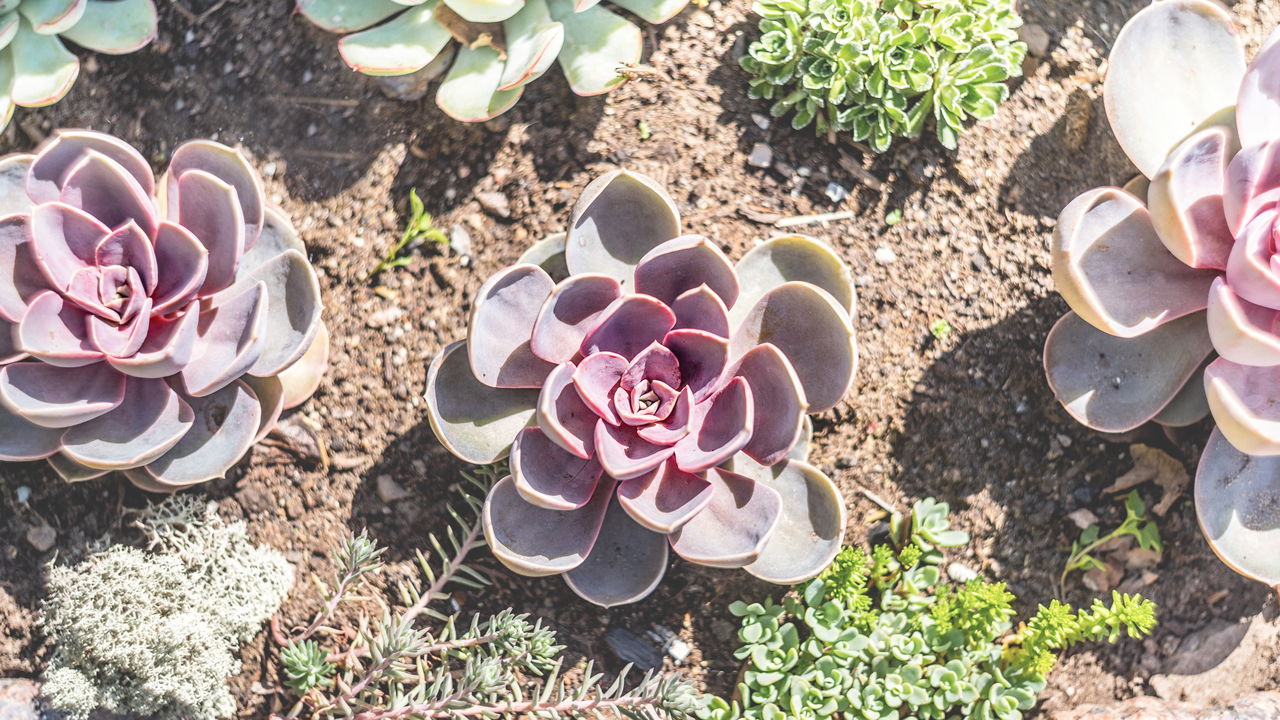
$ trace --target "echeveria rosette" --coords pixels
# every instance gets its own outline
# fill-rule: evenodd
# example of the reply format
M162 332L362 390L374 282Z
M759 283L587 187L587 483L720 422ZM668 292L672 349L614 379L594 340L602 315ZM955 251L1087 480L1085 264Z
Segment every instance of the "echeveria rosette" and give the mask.
M153 40L157 33L157 12L152 0L0 0L0 129L7 124L16 106L41 107L53 104L66 95L79 75L79 59L62 44L67 40L89 50L109 54L126 54L141 49Z
M640 62L643 38L640 27L627 17L595 0L297 0L298 11L323 29L344 35L338 46L344 61L354 70L373 76L405 75L430 67L447 73L437 91L436 102L447 115L464 122L486 121L512 108L528 85L558 61L574 93L586 96L607 93L627 80L620 68ZM609 0L614 5L649 23L663 23L681 11L690 0Z
M53 136L32 154L12 155L0 160L0 334L0 458L6 461L46 460L66 480L87 480L119 469L144 490L168 491L220 477L274 426L281 412L304 401L315 389L327 362L328 336L322 322L318 280L285 213L266 204L259 179L238 151L210 141L189 142L174 151L167 173L157 181L145 159L129 145L107 134L66 130Z
M1077 198L1062 212L1052 243L1052 265L1055 284L1072 309L1051 331L1045 347L1045 367L1052 388L1069 413L1084 424L1104 432L1125 432L1151 420L1170 426L1189 426L1211 413L1217 426L1202 455L1196 480L1195 501L1202 529L1217 554L1237 572L1274 586L1280 585L1280 204L1280 31L1275 32L1249 65L1228 11L1210 0L1161 0L1134 15L1115 41L1104 91L1107 114L1117 140L1142 174L1124 188L1100 187Z
M714 567L742 568L767 581L789 584L818 575L838 552L845 524L844 502L830 479L806 462L811 425L807 415L835 407L852 386L857 359L853 328L854 293L848 269L831 249L810 237L788 236L768 240L732 264L717 246L699 235L682 235L676 205L651 178L616 170L591 182L575 207L569 233L544 240L482 285L473 305L468 338L444 348L429 368L427 398L430 421L441 442L464 461L487 464L509 455L512 473L490 492L484 511L484 532L497 558L518 573L535 576L561 575L580 596L606 607L646 597L663 578L670 548L686 560Z
M932 117L940 143L954 150L968 120L990 118L1008 95L1007 79L1021 75L1021 64L1027 50L1016 32L1022 23L1012 0L761 0L753 7L760 16L760 38L751 44L739 64L751 75L749 96L772 100L771 114L778 117L790 114L794 130L813 125L819 136L847 132L879 153L887 150L895 136L917 137Z

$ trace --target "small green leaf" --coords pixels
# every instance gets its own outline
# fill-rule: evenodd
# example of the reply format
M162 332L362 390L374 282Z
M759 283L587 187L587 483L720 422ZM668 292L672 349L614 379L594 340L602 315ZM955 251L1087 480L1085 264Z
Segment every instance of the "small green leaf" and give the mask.
M900 223L903 219L903 212L900 208L895 208L886 213L885 220L884 219L886 225L890 226L894 226Z

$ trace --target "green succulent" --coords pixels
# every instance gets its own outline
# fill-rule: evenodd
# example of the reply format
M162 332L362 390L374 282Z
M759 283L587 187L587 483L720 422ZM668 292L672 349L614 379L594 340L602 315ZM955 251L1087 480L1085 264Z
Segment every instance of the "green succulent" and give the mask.
M704 720L804 720L835 717L862 720L944 720L952 718L1018 720L1032 708L1059 653L1081 641L1145 636L1155 625L1155 605L1140 597L1113 593L1110 605L1098 599L1086 611L1053 601L1015 630L1012 604L1016 599L1003 584L974 580L957 586L941 583L941 548L968 544L968 535L950 528L947 505L930 499L916 503L910 515L893 518L889 543L876 546L870 554L859 548L845 548L823 575L796 588L778 603L769 598L762 603L735 602L728 609L741 620L736 657L746 663L734 702L714 699L699 713Z
M755 4L761 35L739 62L751 76L749 96L772 100L771 114L777 118L792 112L792 127L798 130L813 124L818 135L850 132L854 140L867 142L876 153L886 151L895 136L917 137L932 116L940 143L954 150L967 121L990 118L1009 93L1005 80L1019 76L1026 49L1016 33L1022 22L1010 0L760 0Z
M80 66L78 57L65 47L66 40L87 49L108 54L125 54L141 49L157 36L157 12L152 0L0 0L0 129L6 127L16 107L44 107L55 103L64 97L78 77Z

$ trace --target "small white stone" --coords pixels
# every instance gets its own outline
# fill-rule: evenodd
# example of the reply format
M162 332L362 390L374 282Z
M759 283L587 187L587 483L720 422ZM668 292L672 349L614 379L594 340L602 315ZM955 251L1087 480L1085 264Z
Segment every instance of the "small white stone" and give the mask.
M20 505L26 505L31 497L31 489L27 486L23 485L15 488L15 496L16 502Z
M677 664L681 664L689 657L691 650L687 643L677 638L671 641L667 649L667 653L673 660Z
M753 148L748 160L748 164L754 167L763 168L768 168L772 165L773 151L769 145L762 143L756 143Z
M759 128L763 130L768 130L771 125L771 118L765 115L758 113L752 113L751 118Z
M978 578L978 573L964 564L954 562L947 565L947 575L954 581L958 583L963 583Z
M898 256L896 254L892 249L886 246L882 246L877 248L874 254L875 261L886 266L887 265L896 262Z
M839 203L846 199L849 195L849 191L840 184L833 182L828 182L825 191L826 196L834 203Z

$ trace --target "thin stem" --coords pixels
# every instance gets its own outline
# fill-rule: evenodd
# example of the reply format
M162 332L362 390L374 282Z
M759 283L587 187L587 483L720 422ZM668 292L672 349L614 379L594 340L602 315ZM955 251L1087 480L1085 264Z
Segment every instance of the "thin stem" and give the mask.
M343 577L334 593L310 624L301 634L294 638L291 642L296 644L308 639L330 619L357 576L349 575Z
M478 539L482 528L481 521L476 521L471 527L467 535L449 564L430 587L425 590L411 607L407 609L400 619L406 626L411 625L413 621L440 592L447 583L460 571L468 554L478 546ZM392 654L373 666L339 698L338 704L341 705L352 700L403 654ZM448 642L426 647L419 655L428 654L436 648L448 649L452 646ZM464 647L478 644L478 642L464 641L451 647ZM494 637L489 637L487 641L491 641Z
M424 591L414 605L407 609L403 617L406 622L412 622L455 576L463 568L466 557L479 545L477 541L482 531L482 523L478 520L473 524L454 557L449 564L426 591Z

